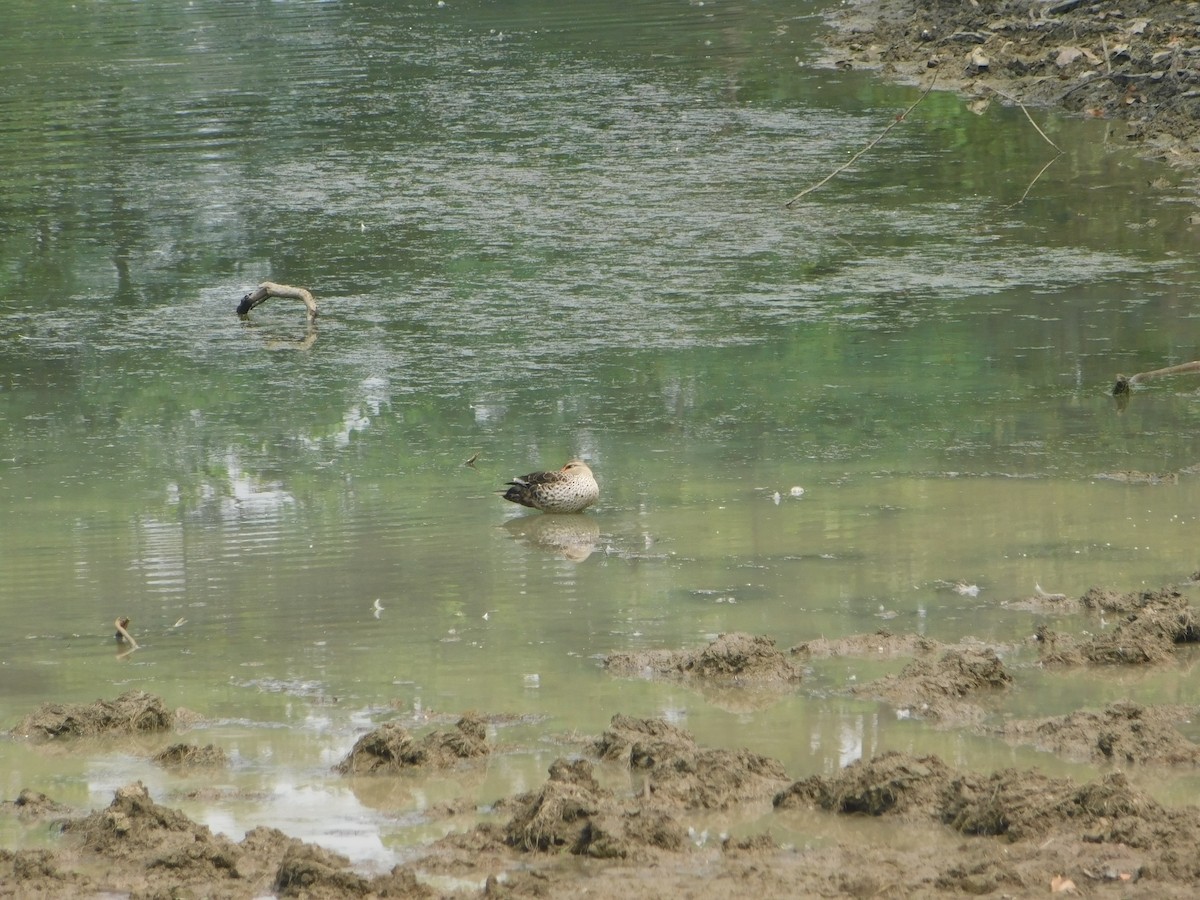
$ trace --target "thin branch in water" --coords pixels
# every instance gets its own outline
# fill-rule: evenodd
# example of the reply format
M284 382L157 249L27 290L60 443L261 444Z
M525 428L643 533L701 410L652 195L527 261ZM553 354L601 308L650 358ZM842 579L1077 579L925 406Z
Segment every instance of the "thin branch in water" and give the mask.
M937 79L936 69L928 86L913 104L897 117L876 137L844 163L822 179L806 188L784 204L785 208L790 208L798 201L808 194L818 189L849 168L861 157L879 143L892 129L905 120L910 113L921 103L932 90Z
M1042 176L1062 155L1062 151L1059 151L1056 155L1049 160L1035 176L1026 188L1024 192L1018 200L1003 208L1007 210L1014 208L1024 202L1032 189L1037 182Z
M1018 200L1003 208L1007 210L1012 209L1025 201L1032 189L1045 172L1051 167L1064 152L1038 125L1033 119L1027 108L1019 99L1000 91L993 92L1017 105L1021 110L1031 125L1048 145L1057 152L1039 171L1034 177Z
M1038 134L1055 150L1060 154L1064 152L1049 138L1033 119L1025 105L1018 99L1001 91L995 90L995 93L1015 104L1019 107Z

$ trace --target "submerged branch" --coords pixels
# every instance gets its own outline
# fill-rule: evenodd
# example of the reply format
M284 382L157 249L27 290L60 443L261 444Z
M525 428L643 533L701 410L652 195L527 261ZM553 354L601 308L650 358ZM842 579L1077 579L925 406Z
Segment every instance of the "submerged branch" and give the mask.
M1021 110L1029 122L1046 143L1047 143L1060 155L1064 152L1038 125L1034 120L1025 105L1019 99L1001 91L993 89L994 93L1016 104Z
M1001 91L992 89L994 93L1017 105L1021 110L1031 125L1046 143L1055 150L1055 155L1041 168L1028 185L1019 199L1005 208L1006 210L1011 209L1023 203L1032 189L1048 169L1065 153L1041 128L1032 117L1025 105L1018 99Z
M881 141L892 129L905 120L910 113L924 100L932 90L938 78L936 69L928 86L917 99L904 112L899 115L876 137L843 164L835 169L822 179L806 188L784 204L785 208L790 208L798 201L808 194L816 190L846 170Z
M1039 171L1030 182L1027 186L1021 197L1015 202L1004 208L1006 210L1011 209L1023 203L1032 189L1045 172L1061 157L1063 151L1059 151L1056 155L1051 158Z
M237 308L237 314L244 317L255 307L271 297L277 297L300 300L305 304L309 321L315 320L317 313L317 304L312 294L307 289L283 285L271 282L262 282L255 291L245 294Z
M1127 393L1132 385L1141 383L1152 378L1179 374L1200 373L1200 360L1150 371L1129 376L1118 374L1111 394L1115 396Z

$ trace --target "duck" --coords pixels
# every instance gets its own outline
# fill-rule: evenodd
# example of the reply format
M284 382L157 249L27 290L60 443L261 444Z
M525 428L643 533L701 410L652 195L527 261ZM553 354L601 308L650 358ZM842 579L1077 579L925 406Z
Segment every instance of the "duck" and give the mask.
M595 503L599 496L599 487L589 466L581 459L571 459L560 469L552 471L541 471L515 477L502 494L505 500L548 513L578 513Z

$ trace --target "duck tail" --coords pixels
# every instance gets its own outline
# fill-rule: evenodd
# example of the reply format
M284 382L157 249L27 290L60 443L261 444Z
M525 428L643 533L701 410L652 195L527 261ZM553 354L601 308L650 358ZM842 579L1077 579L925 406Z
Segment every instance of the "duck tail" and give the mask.
M508 482L509 486L505 491L501 492L504 498L509 501L527 507L536 508L531 489L528 484L520 481Z

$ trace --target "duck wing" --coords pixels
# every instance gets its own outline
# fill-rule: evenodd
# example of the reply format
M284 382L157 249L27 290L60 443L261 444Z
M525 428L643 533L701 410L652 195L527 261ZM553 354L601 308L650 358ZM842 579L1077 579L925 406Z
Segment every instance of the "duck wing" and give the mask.
M508 482L509 485L516 486L529 486L559 483L570 478L560 471L542 471L515 477L513 481Z

